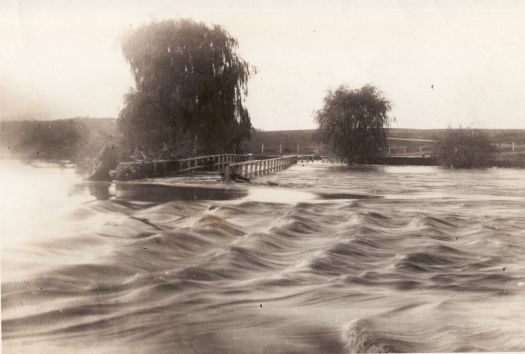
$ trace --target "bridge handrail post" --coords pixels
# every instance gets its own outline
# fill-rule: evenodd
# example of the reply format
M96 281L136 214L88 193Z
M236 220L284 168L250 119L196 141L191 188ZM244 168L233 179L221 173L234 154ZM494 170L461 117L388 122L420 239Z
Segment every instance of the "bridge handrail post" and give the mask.
M228 165L226 165L224 171L224 178L226 183L230 182L230 166Z

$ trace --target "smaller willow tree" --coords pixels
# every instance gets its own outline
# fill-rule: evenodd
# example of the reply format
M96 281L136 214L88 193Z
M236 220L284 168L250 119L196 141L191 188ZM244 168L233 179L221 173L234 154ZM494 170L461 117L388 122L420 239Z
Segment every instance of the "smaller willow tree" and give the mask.
M333 155L350 163L370 163L382 155L387 147L387 136L386 129L390 124L388 113L391 108L391 103L385 98L381 92L371 85L367 85L359 89L352 90L345 86L340 86L336 91L330 91L324 100L324 107L316 113L315 119L318 126L317 135L320 141L325 144Z

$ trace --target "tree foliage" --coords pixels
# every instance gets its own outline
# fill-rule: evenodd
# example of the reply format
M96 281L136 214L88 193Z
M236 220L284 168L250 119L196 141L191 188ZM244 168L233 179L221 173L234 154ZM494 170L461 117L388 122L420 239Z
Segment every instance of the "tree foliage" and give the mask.
M148 151L156 152L177 147L181 149L183 144L192 150L195 144L199 153L235 151L244 139L248 138L251 130L250 117L244 105L248 79L254 71L249 64L236 54L237 41L219 26L209 26L189 20L169 20L144 26L127 34L123 40L122 47L123 55L130 64L136 87L125 97L125 105L119 116L119 129L128 147Z
M352 90L343 85L334 91L330 91L324 99L324 107L316 113L315 119L318 125L317 133L320 141L324 143L332 154L351 163L370 163L383 154L387 146L386 128L391 124L388 114L391 108L389 100L385 98L381 92L371 85L367 85L359 89Z
M5 149L16 158L27 159L62 160L70 160L76 163L80 169L89 169L91 160L107 145L116 145L115 132L115 119L105 118L75 117L77 118L62 119L47 121L0 121L0 151Z
M449 128L437 144L435 151L435 156L438 162L444 166L458 168L467 168L486 167L490 165L497 154L497 150L488 137L483 131L475 129L453 129Z

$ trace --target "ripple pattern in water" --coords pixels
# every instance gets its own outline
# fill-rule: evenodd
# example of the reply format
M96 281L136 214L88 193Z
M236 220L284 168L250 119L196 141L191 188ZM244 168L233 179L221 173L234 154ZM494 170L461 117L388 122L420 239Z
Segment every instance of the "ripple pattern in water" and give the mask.
M502 351L525 351L525 172L517 170L449 171L432 168L380 168L361 170L322 165L298 166L277 175L262 178L247 196L232 200L206 200L144 201L114 198L96 201L88 195L86 185L70 174L52 174L49 179L63 181L55 184L68 191L63 198L48 199L63 206L60 214L48 212L45 224L38 216L38 227L3 228L2 239L21 230L32 233L24 242L2 247L2 328L3 350L7 353L94 353L295 353ZM262 187L269 179L282 187ZM291 189L296 197L287 201Z

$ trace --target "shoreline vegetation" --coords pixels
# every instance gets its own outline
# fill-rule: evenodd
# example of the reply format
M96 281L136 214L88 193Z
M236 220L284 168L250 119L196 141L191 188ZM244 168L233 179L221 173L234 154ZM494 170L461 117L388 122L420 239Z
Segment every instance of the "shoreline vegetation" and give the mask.
M25 160L68 160L76 164L80 171L85 174L89 172L101 151L107 146L117 144L117 134L116 119L102 118L79 117L47 121L0 121L0 141L1 157L15 158ZM387 133L391 156L378 157L372 164L389 165L440 165L432 155L436 144L446 133L447 129L414 129L388 128ZM251 139L246 142L243 151L258 156L272 156L279 155L279 148L282 154L311 154L326 157L327 152L323 145L318 143L315 136L315 130L252 131ZM485 129L484 131L493 146L499 149L499 153L486 167L525 168L525 129ZM514 142L514 152L511 150Z
M21 121L0 121L0 157L14 158L24 160L69 161L75 164L80 172L84 174L89 173L95 160L105 146L117 145L116 132L116 120L112 118L75 117L73 118L44 121L25 120Z

